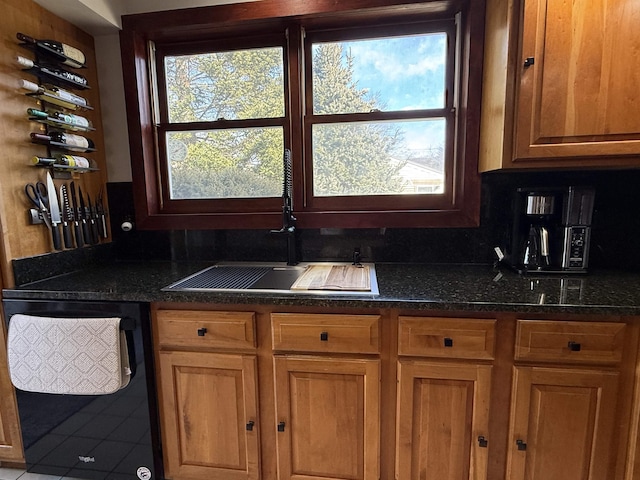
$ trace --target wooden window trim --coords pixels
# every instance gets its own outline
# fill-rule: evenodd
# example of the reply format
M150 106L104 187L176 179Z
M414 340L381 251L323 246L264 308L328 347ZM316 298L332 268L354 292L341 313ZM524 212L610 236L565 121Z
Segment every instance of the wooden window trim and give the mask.
M331 24L338 26L365 19L373 24L409 15L449 15L460 10L460 31L458 40L461 44L458 105L459 119L456 124L455 155L462 160L450 175L453 182L453 200L446 205L425 208L415 205L400 205L394 200L392 208L365 208L349 199L354 208L348 212L332 209L330 204L318 208L304 203L309 184L294 187L294 208L299 228L341 227L360 228L385 227L467 227L479 225L480 177L478 173L479 128L484 26L484 0L433 1L419 2L412 0L347 0L338 3L328 0L310 2L283 0L264 0L255 2L125 16L120 36L125 86L137 225L143 229L278 228L281 222L281 202L277 199L260 199L258 208L254 199L227 201L189 201L190 205L171 209L162 195L162 179L158 172L158 142L154 111L151 100L154 87L150 80L153 58L149 45L156 41L203 40L213 37L221 38L233 32L239 33L283 27L293 20L306 26ZM290 145L295 157L301 158L304 150L302 113L304 108L301 102L290 102L288 133L285 127L285 144ZM289 82L298 82L302 74L302 53L288 46ZM299 161L294 163L294 179L304 179L307 167ZM300 85L291 85L291 91Z

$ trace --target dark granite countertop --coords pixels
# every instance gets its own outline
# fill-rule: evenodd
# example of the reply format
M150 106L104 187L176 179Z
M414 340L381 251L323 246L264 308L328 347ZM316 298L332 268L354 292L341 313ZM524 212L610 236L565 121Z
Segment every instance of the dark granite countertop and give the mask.
M34 299L156 302L198 302L224 304L256 304L317 307L324 306L348 308L394 308L424 310L472 311L481 312L498 311L532 313L557 313L631 315L640 315L640 273L616 271L593 271L586 275L547 276L523 277L509 270L498 270L489 265L376 264L380 294L355 296L247 293L198 293L164 292L162 288L209 265L150 261L135 263L106 263L8 289L3 290L3 298Z

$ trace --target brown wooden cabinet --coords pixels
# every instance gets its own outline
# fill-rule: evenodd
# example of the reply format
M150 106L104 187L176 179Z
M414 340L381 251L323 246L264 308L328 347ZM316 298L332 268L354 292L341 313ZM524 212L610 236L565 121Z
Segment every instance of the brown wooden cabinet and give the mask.
M157 355L159 368L159 390L163 447L166 477L176 479L226 480L260 480L260 474L257 357L251 353L230 353L224 349L255 349L254 326L255 321L253 312L221 312L162 310L156 313L156 343L159 348Z
M396 459L396 479L417 480L425 478L435 478L443 480L481 480L487 478L489 435L489 403L491 379L491 366L456 363L447 364L425 361L399 360L398 383Z
M626 332L632 337L623 322L589 322L538 320L518 320L517 325L506 478L513 479L548 480L572 478L581 479L617 479L613 466L619 452L617 423L625 404L618 401Z
M274 358L277 429L277 455L279 480L300 479L310 480L319 478L377 480L379 476L380 422L379 400L380 390L380 364L378 359L334 359L305 356L278 355Z
M277 457L279 480L312 480L318 478L376 480L380 477L380 360L376 357L380 350L380 317L376 315L303 314L291 313L272 313L271 318L273 349L280 352L274 356L276 418L277 422ZM345 357L354 352L370 353L371 357ZM320 352L332 353L330 357L316 355Z
M345 312L332 307L289 307L226 305L172 305L152 306L154 338L158 371L161 426L166 477L172 480L318 480L438 479L447 480L637 480L640 454L640 399L639 360L640 318L564 315L554 319L536 315L524 319L513 313L463 315L450 312L351 309Z
M610 479L614 478L610 460L615 457L614 425L616 416L618 373L614 371L571 368L531 367L517 366L514 370L514 379L508 460L506 478L511 480Z
M640 48L640 31L637 27L640 5L636 0L625 0L581 2L555 2L547 0L488 0L484 71L480 171L504 168L640 166L640 117L636 113L640 105L640 67L637 61L637 53Z
M446 480L486 480L489 445L489 410L492 365L486 362L494 359L495 319L461 319L453 318L400 316L398 320L398 385L396 423L396 453L395 470L397 480L418 480L424 478L436 478ZM443 363L443 358L456 360L450 363ZM417 360L410 357L424 357Z
M0 462L11 464L24 464L22 437L21 434L14 388L9 377L6 344L6 331L4 321L0 327ZM4 314L0 303L0 318L4 318ZM0 287L2 287L2 276L0 273Z

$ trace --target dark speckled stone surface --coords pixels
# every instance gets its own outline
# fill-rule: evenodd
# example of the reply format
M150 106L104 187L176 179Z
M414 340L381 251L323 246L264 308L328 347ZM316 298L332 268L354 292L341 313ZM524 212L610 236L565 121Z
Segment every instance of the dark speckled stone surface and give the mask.
M2 291L4 298L165 302L201 302L223 304L255 304L320 307L325 306L348 308L394 308L424 310L475 311L479 312L500 311L531 313L560 313L626 315L640 315L640 274L616 271L595 271L583 276L522 277L509 270L498 270L489 265L467 265L449 264L443 265L384 263L376 263L380 296L365 295L354 297L251 293L196 293L162 292L162 288L211 264L150 261L136 263L106 263Z

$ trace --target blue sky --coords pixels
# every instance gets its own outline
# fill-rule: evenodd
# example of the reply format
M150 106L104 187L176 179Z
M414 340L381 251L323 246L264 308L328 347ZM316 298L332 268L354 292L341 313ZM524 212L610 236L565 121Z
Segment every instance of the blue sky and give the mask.
M385 110L406 110L444 107L445 66L446 58L446 33L397 37L375 40L344 42L345 50L349 49L353 57L354 65L354 78L358 83L358 87L369 90L372 94L379 93L382 101L386 106ZM405 123L405 136L408 148L419 149L440 144L444 134L443 122L428 122L428 127L422 122L418 124Z

